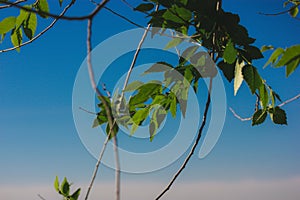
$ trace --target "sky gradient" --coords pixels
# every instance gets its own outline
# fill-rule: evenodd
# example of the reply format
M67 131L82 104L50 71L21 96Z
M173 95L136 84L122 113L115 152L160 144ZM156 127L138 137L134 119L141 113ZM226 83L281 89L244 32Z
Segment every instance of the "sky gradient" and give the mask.
M81 142L74 124L72 113L72 91L77 72L86 56L86 22L59 21L55 27L35 42L22 48L20 53L10 52L0 54L0 170L0 199L14 200L18 199L27 200L38 199L37 194L41 194L48 199L60 199L52 187L55 176L66 177L78 187L86 188L96 161L89 153ZM228 109L224 128L218 143L208 157L201 160L195 155L176 183L174 189L169 192L165 199L180 200L184 198L214 200L218 199L233 200L261 199L268 200L300 200L300 161L299 156L300 126L299 122L300 100L287 104L284 108L288 114L288 126L273 125L269 119L262 125L252 128L250 122L242 122L235 118ZM277 47L287 47L299 43L300 22L287 15L272 17L261 16L258 12L271 13L281 11L283 1L277 0L248 1L244 0L238 1L223 1L223 9L240 15L241 23L248 28L250 36L257 39L255 44L259 47L265 44L271 44ZM142 174L122 174L122 191L124 199L152 199L165 185L183 161L183 157L166 168L152 173ZM284 101L300 93L299 68L286 80L284 69L262 68L269 54L265 58L255 63L262 75ZM136 27L104 10L94 20L93 41L94 46L116 34ZM226 90L228 107L231 107L242 116L249 117L252 113L255 100L244 82L237 96L233 97L233 85L224 80ZM102 165L91 199L112 199L114 174L114 170ZM146 25L147 19L141 14L133 12L125 5L119 2L111 1L108 6L142 25ZM92 4L78 1L68 15L75 15L87 13L93 8ZM127 71L129 60L124 60L120 70ZM40 21L39 31L52 20ZM8 40L0 45L1 49L11 46ZM108 89L112 90L114 82L107 82ZM59 13L59 8L53 5L52 11ZM0 20L8 14L1 11ZM18 14L17 9L11 9L12 13ZM137 5L138 1L130 1L133 5Z

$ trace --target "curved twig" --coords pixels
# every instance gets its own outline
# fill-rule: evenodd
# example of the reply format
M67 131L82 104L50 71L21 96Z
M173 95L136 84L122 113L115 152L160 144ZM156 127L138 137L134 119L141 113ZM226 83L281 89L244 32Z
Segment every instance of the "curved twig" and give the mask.
M186 166L192 156L193 155L196 148L197 147L202 135L202 133L206 123L207 116L211 101L212 80L214 78L210 78L210 82L208 91L208 95L206 103L205 110L203 116L202 123L200 129L199 129L197 137L194 143L190 152L183 163L180 168L175 174L167 186L155 199L155 200L159 200L171 187L175 181L179 176Z
M252 117L243 118L234 111L233 108L229 107L229 110L233 113L234 117L235 117L241 121L248 121L252 120ZM297 95L285 101L278 105L278 107L281 107L287 104L300 98L300 94Z
M16 1L12 3L13 5L17 4L28 1L26 0L20 0ZM8 8L13 6L11 5L3 5L5 6L0 6L0 9L3 9Z
M21 44L17 46L1 50L0 49L0 53L11 51L26 45L31 43L40 37L55 25L56 23L67 11L74 3L74 1L71 2L71 3L67 5L58 17L54 19L52 23L42 31L30 40Z
M42 11L33 10L33 9L21 6L17 4L14 4L14 2L12 2L0 0L1 3L8 5L12 7L15 7L19 9L25 10L25 11L34 13L38 14L42 14L56 19L57 18L65 20L79 20L77 21L83 20L87 20L92 18L105 6L108 1L102 1L90 14L82 16L62 16L55 14ZM75 3L76 0L72 0L72 3Z

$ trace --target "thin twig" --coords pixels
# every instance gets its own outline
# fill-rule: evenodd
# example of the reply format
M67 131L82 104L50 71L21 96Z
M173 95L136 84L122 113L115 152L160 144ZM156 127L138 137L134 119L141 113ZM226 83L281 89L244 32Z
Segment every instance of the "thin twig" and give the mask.
M16 1L12 3L13 5L17 4L28 1L26 0L20 0ZM8 8L13 6L11 5L3 5L5 6L0 6L0 9L3 9Z
M234 111L234 108L233 110L230 106L229 109L233 114L234 116L235 117L240 120L243 121L248 121L252 120L252 117L244 118L243 118ZM278 105L278 107L281 107L287 104L300 98L300 94L296 95L296 96L289 99L285 101Z
M56 19L57 18L59 18L65 20L79 20L77 21L83 20L87 20L93 18L106 4L109 0L103 0L90 14L82 16L62 16L55 14L46 12L39 10L38 11L30 8L21 6L17 4L14 4L14 2L12 2L0 0L0 3L7 4L5 5L10 5L11 7L15 7L19 9L25 10L25 11L34 13L38 14L42 14ZM73 3L77 0L72 0L72 4Z
M282 11L277 13L268 13L258 12L258 14L268 16L275 16L282 15L288 13L297 7L299 7L300 5L300 4L296 5L295 5L291 7L287 10Z
M47 200L39 194L36 195L42 200Z
M1 50L0 49L0 53L11 51L26 45L31 43L40 37L55 25L55 24L67 11L74 3L74 1L70 1L72 2L66 6L59 16L55 19L54 19L52 23L42 31L30 40L21 44L17 46Z
M79 107L79 109L84 111L88 113L93 115L97 115L97 113L93 112L90 111L81 107Z
M206 123L207 116L211 101L212 80L214 78L210 78L209 88L208 91L208 95L206 103L205 110L203 116L202 123L200 129L199 129L197 137L190 152L186 158L184 162L179 169L175 174L167 186L155 199L155 200L159 200L171 187L175 181L179 176L186 166L190 159L194 153L195 150L198 145L199 142L202 135L202 133Z
M190 152L183 163L179 169L175 174L164 190L154 199L157 200L158 200L168 191L185 168L195 151L195 150L198 145L202 135L203 131L204 128L206 124L207 116L211 101L211 95L212 89L213 77L211 77L209 83L208 93L205 107L204 111L201 125L196 139L190 151ZM217 11L221 8L222 4L222 0L218 0L216 5L216 9ZM210 54L211 59L213 59L213 61L215 56L214 53L214 47L213 47L212 51ZM212 39L213 45L214 46L215 41L215 33Z

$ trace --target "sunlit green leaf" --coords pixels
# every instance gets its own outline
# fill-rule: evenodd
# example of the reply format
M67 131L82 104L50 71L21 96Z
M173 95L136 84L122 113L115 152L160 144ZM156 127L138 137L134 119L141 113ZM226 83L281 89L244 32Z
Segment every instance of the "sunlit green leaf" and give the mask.
M259 87L259 93L261 106L264 110L267 106L269 101L269 97L268 92L265 85L264 84L260 84L262 85Z
M281 48L277 48L271 55L270 57L264 66L264 68L270 64L270 63L274 64L279 58L279 57L284 51L285 50Z
M0 22L0 34L4 34L8 32L14 28L15 26L16 21L16 17L8 17L4 19Z
M54 187L57 192L59 192L59 183L58 176L56 176L54 183Z
M124 91L135 91L136 90L144 84L143 82L139 81L134 81L132 82L126 86L126 87Z
M268 50L272 50L275 48L271 45L265 45L261 47L261 52L264 52Z
M49 13L49 8L48 1L46 0L39 0L37 4L37 10L40 11L45 12L44 13L39 12L41 13L39 13L40 16L44 18L48 18L48 15L47 14L43 14L46 13Z
M35 33L37 25L37 17L35 13L29 13L31 14L27 16L29 17L24 21L23 25L23 29L26 36L30 39L32 39Z
M293 17L295 18L298 14L299 12L298 6L294 6L291 10L290 8L289 14Z
M171 69L172 67L173 66L165 62L156 62L158 63L153 64L150 68L145 71L144 74L152 73L157 72L163 72Z
M23 34L21 29L19 28L17 29L13 29L11 35L11 41L14 46L15 47L19 46L22 42L23 38ZM20 48L15 49L19 52L20 50Z

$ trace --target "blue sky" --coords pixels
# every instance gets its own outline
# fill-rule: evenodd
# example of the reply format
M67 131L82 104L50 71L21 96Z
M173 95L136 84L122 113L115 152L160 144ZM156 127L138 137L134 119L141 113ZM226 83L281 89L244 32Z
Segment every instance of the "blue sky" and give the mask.
M72 113L72 91L77 72L86 56L86 22L76 22L60 21L54 28L32 44L21 48L21 53L11 52L0 54L0 113L0 189L0 199L13 199L17 197L6 191L13 187L24 188L32 186L24 199L36 199L36 193L44 193L48 197L52 197L52 185L55 175L61 177L66 176L77 185L84 188L89 180L96 161L89 153L81 142L74 124ZM288 194L285 199L290 200L299 199L300 193L293 185L300 183L300 162L298 153L300 149L299 118L300 105L299 100L289 104L284 107L288 114L288 126L273 125L269 119L263 125L252 128L250 122L242 122L237 119L228 111L223 132L217 144L209 156L202 160L198 159L197 154L192 158L190 163L178 180L178 184L182 184L182 188L190 188L189 184L198 189L208 199L213 200L214 196L207 192L201 190L207 182L207 191L213 191L214 186L222 189L223 199L241 199L240 195L232 196L229 191L237 187L242 195L247 195L253 198L273 200L273 196L263 196L274 190L279 194ZM265 44L271 44L277 47L287 47L300 42L299 35L300 31L299 22L286 15L274 17L261 16L257 12L276 12L282 10L283 1L277 0L247 1L243 0L238 2L230 0L222 2L224 9L240 15L241 23L248 28L250 35L256 39L256 45L260 47ZM149 193L144 199L149 199L164 186L183 161L183 157L170 166L164 169L149 174L122 174L123 187L129 187L130 199L139 198L138 193L134 196L133 188L139 186L141 191L146 191L147 187L153 187L153 193ZM294 96L300 92L299 77L300 73L299 69L286 80L284 69L262 68L266 58L255 63L262 75L284 100ZM93 33L93 42L95 46L109 37L121 32L135 27L103 9L95 19ZM225 82L228 107L232 107L242 116L248 117L252 113L255 100L244 82L236 97L233 96L233 85ZM141 24L145 25L147 21L142 14L134 13L124 4L113 1L108 6ZM102 165L97 180L100 188L110 188L114 179L114 171ZM80 1L70 10L69 15L83 14L92 9L92 5ZM179 186L169 192L175 192L170 198L174 200L181 187ZM198 199L194 191L182 191L191 194L190 199ZM48 19L44 22L40 21L40 30L52 20ZM5 42L0 45L1 49L8 47L11 43ZM105 195L109 189L105 189L102 194L98 191L93 195ZM260 188L266 188L259 192L260 196L253 195ZM114 83L107 83L108 89L112 89ZM128 67L125 62L121 69L125 71ZM0 13L1 20L7 13ZM60 12L54 5L52 10ZM139 1L129 1L135 5ZM13 14L18 10L12 9ZM33 190L38 187L40 191Z

